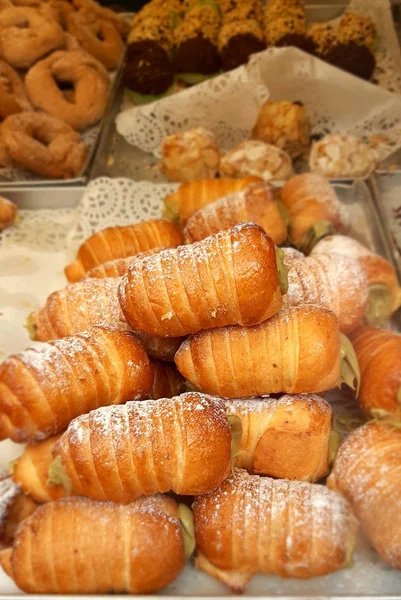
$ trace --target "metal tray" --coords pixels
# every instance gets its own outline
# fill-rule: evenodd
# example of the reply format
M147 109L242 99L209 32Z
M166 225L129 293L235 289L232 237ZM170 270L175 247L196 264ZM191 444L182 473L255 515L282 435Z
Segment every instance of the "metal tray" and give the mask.
M21 209L33 209L37 210L41 209L74 208L79 202L85 191L85 186L66 186L54 187L56 186L43 187L35 186L31 188L23 187L13 187L0 189L0 195L13 202Z

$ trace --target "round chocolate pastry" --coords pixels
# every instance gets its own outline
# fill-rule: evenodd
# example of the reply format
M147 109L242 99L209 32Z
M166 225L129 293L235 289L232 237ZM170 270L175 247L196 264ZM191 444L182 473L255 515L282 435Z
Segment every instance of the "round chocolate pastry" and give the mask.
M176 50L173 62L175 71L181 73L197 73L206 75L213 74L219 71L221 64L217 49L215 45L201 35L199 35L181 43Z
M352 74L363 79L368 80L370 79L376 66L376 61L374 56L370 50L365 46L361 46L355 43L351 42L346 44L338 44L331 49L324 57L327 62Z
M265 43L251 34L247 33L243 33L232 37L221 51L220 56L221 57L223 70L228 71L236 68L247 63L251 54L259 52L265 49Z
M287 47L292 46L304 51L310 54L315 55L317 54L317 45L308 35L299 34L293 33L295 34L287 34L278 40L274 45L277 47Z
M146 95L158 95L162 94L172 85L174 77L174 72L167 52L153 41L147 40L132 43L128 47L125 68L123 78L124 85L129 89L138 93Z

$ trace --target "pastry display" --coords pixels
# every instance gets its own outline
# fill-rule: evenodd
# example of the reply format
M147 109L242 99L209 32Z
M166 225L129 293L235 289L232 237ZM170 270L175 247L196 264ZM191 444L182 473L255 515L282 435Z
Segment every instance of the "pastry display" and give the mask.
M351 561L356 538L357 522L352 513L349 503L338 494L329 490L325 487L304 482L292 482L250 475L245 471L235 470L233 475L216 490L196 499L193 508L196 541L198 552L195 562L195 566L227 585L232 592L242 593L252 576L259 572L284 576L304 578L323 575L348 566Z
M291 396L285 395L279 399L269 398L248 398L241 400L235 399L226 401L227 414L239 417L242 425L242 436L237 446L236 466L245 469L251 473L267 475L280 479L286 479L315 482L327 475L329 468L329 453L332 417L331 407L321 397L310 395Z
M401 431L397 423L376 421L364 425L353 432L340 447L328 485L342 494L348 499L370 542L382 559L396 569L401 569L401 519L399 487L400 481Z
M361 376L361 383L358 401L368 417L387 418L401 421L401 335L390 330L364 326L353 332L351 338L359 364Z
M0 196L0 231L7 227L11 225L16 221L17 217L17 206L12 202Z
M10 357L0 365L0 439L9 438L18 442L41 440L63 430L74 417L102 405L123 403L136 397L143 398L150 390L153 380L153 374L149 360L143 348L133 335L127 332L101 327L95 327L87 332L61 340L53 341Z
M267 181L280 181L289 179L293 174L292 162L290 156L281 149L258 140L249 140L240 144L221 158L219 172L221 177L228 178L255 176Z
M301 102L288 102L290 101L276 102L269 101L261 106L256 123L252 131L252 136L257 139L280 148L289 154L293 158L302 155L308 148L310 143L311 127L310 121L304 106Z
M282 244L287 239L287 227L275 195L274 189L268 182L261 182L250 185L240 192L229 195L200 209L189 218L183 231L185 242L190 243L199 241L222 230L228 229L237 224L250 221L259 225L271 238L276 245Z
M212 133L203 128L198 128L177 133L164 139L162 145L162 170L168 180L182 182L211 178L215 177L218 171L220 158L220 153L214 137Z
M264 321L279 311L282 304L282 293L280 285L286 274L277 263L275 247L271 239L260 227L253 223L242 224L207 238L195 244L167 250L133 263L124 277L119 288L120 305L131 328L160 337L177 337L207 329L216 328L234 324L251 325Z
M231 441L230 426L223 400L210 398L200 393L191 392L175 398L133 402L120 406L99 409L74 420L55 446L55 456L60 458L60 466L76 494L100 500L111 500L117 502L128 502L143 495L172 491L181 495L201 494L215 489L230 474L231 460Z
M328 178L351 178L364 177L368 176L375 166L375 158L373 153L369 146L364 143L361 139L355 136L334 134L325 136L322 140L313 143L310 158L309 165L312 172L320 174Z

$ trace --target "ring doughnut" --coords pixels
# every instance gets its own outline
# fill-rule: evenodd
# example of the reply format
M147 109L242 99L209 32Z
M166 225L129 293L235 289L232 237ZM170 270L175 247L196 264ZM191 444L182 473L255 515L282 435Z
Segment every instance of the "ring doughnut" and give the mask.
M24 111L33 110L27 98L23 83L17 72L3 60L0 60L0 119L4 119L8 116L12 114Z
M66 32L65 35L65 50L68 51L80 50L82 48L81 47L79 43L70 33Z
M2 138L7 151L13 160L20 166L40 175L53 178L72 178L77 176L82 170L87 153L87 147L81 142L79 134L72 129L69 125L54 117L43 113L25 112L9 116L2 124Z
M78 41L84 49L98 60L109 70L115 70L119 65L123 55L124 49L124 44L118 31L111 22L98 17L95 12L91 12L84 10L67 15L67 29Z
M6 60L10 65L18 69L26 69L42 57L50 52L63 46L65 42L63 30L58 23L43 16L38 9L27 7L15 7L3 9L0 13L0 56Z
M82 130L94 124L103 116L107 103L110 84L109 76L105 68L93 57L81 50L73 51L57 51L34 65L27 73L25 83L28 96L34 106L64 121L76 130Z
M99 3L94 0L71 0L76 9L79 10L84 9L96 13L99 17L103 19L111 22L118 30L125 39L131 28L131 24L114 11L106 7L101 6Z

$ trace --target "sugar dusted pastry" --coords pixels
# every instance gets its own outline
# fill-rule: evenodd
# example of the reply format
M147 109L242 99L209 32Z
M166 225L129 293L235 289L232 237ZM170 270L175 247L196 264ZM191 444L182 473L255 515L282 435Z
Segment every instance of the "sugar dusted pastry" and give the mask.
M0 231L5 228L11 225L15 222L17 214L17 206L12 202L0 196Z
M212 133L202 127L181 132L179 132L164 139L162 145L162 168L163 172L169 181L186 182L201 179L214 178L218 170L220 157L220 153L215 139Z
M141 345L132 334L103 327L95 327L85 333L54 341L9 357L0 366L0 440L9 438L17 442L41 440L64 429L74 417L100 406L121 403L134 398L145 398L151 387L153 375L149 360Z
M285 577L307 578L326 574L350 565L355 542L357 522L347 501L324 486L296 481L276 480L266 477L261 477L236 469L231 477L216 490L196 499L193 508L198 554L194 565L224 583L235 593L242 592L253 575L257 573L275 574Z
M335 134L326 136L321 140L313 143L309 163L311 171L322 175L328 178L346 178L367 177L375 165L375 159L374 154L368 145L364 143L361 139L355 136L340 135Z
M282 304L281 286L285 286L286 274L277 261L275 247L270 237L255 223L246 223L218 233L194 244L162 252L132 264L123 278L119 288L120 303L127 321L132 328L159 337L175 337L230 324L250 325L261 322L278 312Z
M267 475L281 479L294 479L312 482L317 481L327 475L329 467L329 451L332 417L330 405L321 398L313 395L304 395L294 396L284 395L280 399L270 398L253 398L226 400L227 413L238 417L242 424L242 436L237 448L236 457L236 466L247 470L251 473Z
M328 485L339 492L348 499L367 537L382 559L396 569L401 569L401 498L399 493L401 482L401 430L398 423L377 421L368 423L355 430L340 447Z
M279 102L267 101L260 109L256 123L252 131L252 136L257 139L282 149L294 158L304 153L310 145L311 123L304 106L301 102L297 102L283 101Z
M192 392L174 398L131 402L121 406L93 411L74 420L55 448L55 453L76 494L100 500L111 500L117 502L128 502L140 496L171 491L183 495L201 494L216 488L228 476L231 466L231 433L223 400L210 398L200 393Z
M255 222L266 231L276 245L283 243L287 237L287 227L279 207L274 189L268 182L261 182L250 185L240 192L227 196L213 203L207 205L192 215L184 229L184 238L188 244L199 240L240 223L249 222Z
M372 51L374 51L376 47L377 37L377 30L376 25L372 18L367 15L362 15L352 12L347 11L341 19L338 30L338 37L340 42L345 44L351 42L366 46Z
M362 324L367 307L368 299L368 286L366 276L358 261L351 256L332 256L315 254L293 264L288 274L288 289L286 297L289 306L301 306L305 304L312 304L324 306L332 311L338 318L340 331L347 335Z
M290 268L296 263L305 259L305 255L303 253L296 249L291 247L284 247L282 248L283 254L283 261L284 265Z
M84 498L67 498L43 505L18 529L13 547L0 553L1 565L18 587L28 593L47 594L74 594L118 593L143 594L158 591L170 583L179 575L185 564L184 535L176 502L171 498L159 495L151 498L142 498L134 503L119 506L112 503L95 502Z
M102 279L122 276L126 273L131 263L145 257L150 256L159 252L162 248L155 248L129 257L116 259L97 266L86 273L84 279L91 279L95 278Z
M289 179L293 174L292 162L290 157L287 153L276 147L257 140L250 140L241 143L234 149L222 156L220 163L220 176L230 178L251 176L255 176L267 181L280 181Z
M280 194L281 200L287 210L290 221L289 231L291 240L295 246L309 252L322 235L326 235L330 232L346 233L349 228L349 216L344 205L342 205L330 183L320 175L309 173L293 176L281 189Z
M363 410L369 417L390 418L401 421L401 334L387 329L364 326L355 331L351 337L360 368L361 378L361 385L358 400Z
M331 389L346 380L351 387L357 390L358 368L356 358L350 342L339 334L338 321L334 314L325 307L305 306L283 310L265 322L253 327L229 327L201 332L186 339L176 354L175 361L180 372L192 385L206 393L228 398L260 396L276 393L317 393Z
M328 23L316 22L317 23L312 23L310 27L307 32L309 37L313 40L317 47L317 51L319 55L324 56L337 44L338 40L336 28L332 25Z

